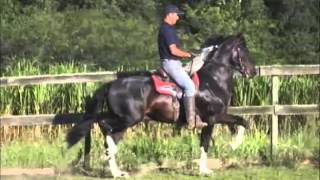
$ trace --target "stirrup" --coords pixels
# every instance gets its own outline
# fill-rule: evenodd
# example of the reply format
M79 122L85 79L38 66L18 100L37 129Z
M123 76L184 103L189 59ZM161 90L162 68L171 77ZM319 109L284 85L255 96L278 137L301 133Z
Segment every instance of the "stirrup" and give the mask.
M188 125L188 129L192 130L193 129L201 129L207 126L208 126L208 124L204 122L199 122L201 123L197 123L192 126Z
M193 124L188 123L188 129L201 129L209 125L207 123L202 121L200 118L201 117L196 117L194 122L191 123Z

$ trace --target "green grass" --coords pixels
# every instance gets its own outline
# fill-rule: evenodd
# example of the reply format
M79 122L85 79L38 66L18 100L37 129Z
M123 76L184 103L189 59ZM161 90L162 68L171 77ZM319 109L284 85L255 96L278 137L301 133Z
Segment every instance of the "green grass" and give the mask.
M61 137L53 141L49 141L45 138L36 140L37 141L29 140L18 140L6 143L1 145L1 167L20 167L24 168L29 167L40 167L38 168L47 167L59 167L64 166L71 163L76 157L79 150L79 145L69 151L67 150L66 145Z
M214 179L267 179L279 179L316 180L319 176L318 168L301 166L302 160L309 159L319 161L319 139L314 128L310 128L298 131L290 136L280 136L277 154L272 164L269 158L269 136L263 132L247 133L243 143L236 151L231 151L228 147L228 143L231 139L230 134L221 130L220 133L215 134L216 144L215 149L211 147L208 158L231 159L235 160L240 163L233 168L220 170L215 170ZM149 179L153 179L157 180L164 179L212 179L207 177L197 176L198 170L197 164L191 163L191 160L199 158L199 142L197 134L192 133L187 130L182 130L181 135L170 137L166 137L171 132L164 132L158 133L155 129L159 127L158 124L152 127L149 127L152 132L156 132L152 136L145 134L141 134L141 130L130 130L123 141L119 144L118 163L121 169L128 171L138 180ZM94 131L91 154L91 166L93 169L90 173L92 177L84 177L79 174L79 169L82 165L82 157L79 162L79 151L84 148L82 143L77 144L76 146L68 150L64 141L65 129L55 138L48 137L32 138L24 138L2 143L1 148L1 167L16 167L29 168L54 167L60 175L51 177L53 179L98 179L94 177L109 177L108 165L105 161L101 160L101 156L105 150L103 146L103 140L100 133ZM139 175L139 173L144 167L148 167L148 163L159 165L166 160L174 160L186 162L183 167L164 171L149 171L144 175ZM50 179L50 178L39 176L19 176L18 179ZM251 162L258 161L264 164L270 164L267 166L251 166L243 162Z
M168 159L182 161L187 161L199 158L200 151L198 135L183 129L180 135L169 137L164 132L156 135L140 134L141 130L137 129L137 132L129 132L125 137L123 141L119 144L118 161L122 168L129 170L136 170L137 166L149 162L154 162L159 164ZM80 143L67 151L65 140L65 130L63 130L57 138L32 138L28 139L24 138L8 142L3 142L1 146L1 167L59 167L62 165L67 165L77 158L79 150L84 146ZM269 136L263 132L247 133L243 143L239 148L234 151L230 150L228 144L231 140L231 134L222 130L220 134L216 134L215 141L215 148L211 147L209 150L209 158L245 160L254 161L254 160L270 162L269 155L270 155L269 146ZM290 136L286 136L280 137L276 157L274 163L278 165L284 165L290 167L294 167L302 161L306 159L314 159L319 160L319 138L317 128L310 128L298 131ZM100 168L106 166L105 162L101 159L101 155L105 152L102 135L95 130L93 134L92 150L91 153L92 160L91 164L93 168ZM159 128L157 125L152 128ZM156 129L151 130L156 132Z

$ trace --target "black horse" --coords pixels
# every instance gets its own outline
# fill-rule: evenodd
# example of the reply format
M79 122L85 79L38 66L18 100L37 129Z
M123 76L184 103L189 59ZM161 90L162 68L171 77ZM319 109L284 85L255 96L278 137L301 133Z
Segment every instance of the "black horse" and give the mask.
M112 174L114 177L127 176L127 173L119 170L115 160L115 155L117 151L116 145L119 141L127 129L146 119L151 119L162 122L170 123L185 122L183 112L177 117L174 107L180 106L178 101L172 96L160 94L156 92L150 74L143 75L135 75L119 78L113 81L106 83L95 92L92 98L87 99L86 104L86 111L83 121L73 127L67 134L67 141L70 147L76 143L89 132L93 123L97 122L105 137L106 152ZM218 123L227 124L234 132L237 125L243 126L241 134L247 125L246 121L241 117L227 114L227 109L232 93L233 75L235 71L239 71L243 76L250 77L256 74L254 63L250 57L243 35L239 34L221 38L212 38L207 40L204 46L218 45L216 49L209 53L202 68L198 72L200 81L199 90L196 96L196 101L197 113L203 121L209 125L201 130L201 135L200 146L201 150L200 167L200 172L206 174L211 173L206 164L208 150L214 125ZM102 113L99 109L103 106L103 102L107 102L108 112Z

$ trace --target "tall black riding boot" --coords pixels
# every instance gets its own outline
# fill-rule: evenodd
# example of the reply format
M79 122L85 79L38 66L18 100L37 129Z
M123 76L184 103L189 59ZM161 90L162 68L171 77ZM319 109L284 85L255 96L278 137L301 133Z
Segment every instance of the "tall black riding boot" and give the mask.
M197 118L195 110L195 98L193 97L184 97L184 106L186 115L186 119L188 123L188 129L200 128L200 129L208 125L206 124L208 123L202 122L200 118Z

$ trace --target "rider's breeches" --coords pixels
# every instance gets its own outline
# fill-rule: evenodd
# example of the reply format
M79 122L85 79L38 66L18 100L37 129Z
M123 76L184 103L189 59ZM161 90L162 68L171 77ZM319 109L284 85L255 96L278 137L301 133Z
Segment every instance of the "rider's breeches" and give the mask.
M185 96L186 96L190 97L195 95L196 89L195 91L195 86L189 75L185 71L182 66L182 63L178 60L170 60L166 59L162 61L162 66L167 73L168 73L171 78L175 80L175 81L184 91Z

